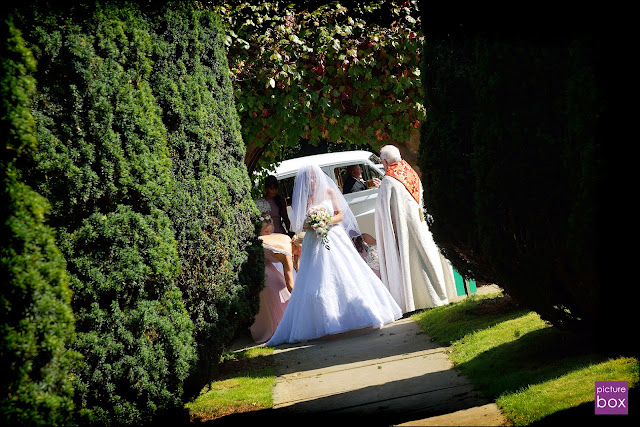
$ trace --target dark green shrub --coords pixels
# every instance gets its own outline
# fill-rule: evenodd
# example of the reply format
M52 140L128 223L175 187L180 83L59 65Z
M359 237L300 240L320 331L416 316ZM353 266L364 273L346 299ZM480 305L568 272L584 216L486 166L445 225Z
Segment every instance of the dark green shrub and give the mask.
M603 175L599 120L604 104L600 84L600 41L587 34L567 31L537 36L535 32L522 36L525 32L492 33L462 26L442 32L426 29L423 75L428 113L422 129L421 156L426 205L435 220L432 226L434 237L456 269L468 277L498 284L523 304L555 324L589 330L600 316L603 307L597 258L597 232L599 193Z
M35 122L29 110L37 83L32 75L35 70L35 62L29 50L25 48L21 34L9 19L0 23L2 36L0 72L0 120L2 124L2 147L0 201L0 271L2 279L0 294L0 362L2 366L0 408L2 425L65 425L71 421L74 407L71 376L78 354L70 349L74 339L74 317L70 306L71 298L64 258L56 245L54 231L46 222L46 214L50 207L46 200L21 181L19 166L28 166L37 147Z
M78 2L64 7L43 1L20 8L19 24L39 65L35 76L39 82L33 110L40 144L35 166L25 168L26 181L52 203L50 223L58 229L58 244L65 255L74 296L72 302L77 318L77 348L85 358L73 378L81 423L132 424L153 420L155 415L180 405L188 375L191 392L199 392L218 362L222 350L240 327L248 326L258 307L258 294L263 285L264 265L256 228L257 212L249 193L249 181L244 163L244 149L228 74L222 34L214 13L199 9L195 3L171 2Z
M118 424L137 424L151 420L157 412L181 407L184 381L196 359L193 326L176 283L180 266L174 229L167 214L175 188L165 126L149 84L156 37L136 3L105 2L75 4L66 9L54 8L43 2L24 11L23 30L38 61L38 96L34 111L40 145L36 166L28 171L29 182L50 200L53 207L51 221L59 230L58 242L66 257L73 291L73 309L77 316L77 349L84 355L83 364L73 377L81 423Z
M64 259L55 243L54 232L45 222L45 214L49 208L46 200L22 183L4 179L1 199L4 222L2 226L2 243L0 250L3 284L0 300L1 333L0 358L2 365L2 397L0 405L3 425L64 425L70 422L73 412L73 388L71 376L79 354L70 349L74 338L74 317L70 305L71 299Z
M258 294L264 283L264 268L263 255L254 224L258 214L250 194L250 184L244 161L245 148L240 131L224 48L224 35L220 28L218 18L210 11L198 9L189 4L172 5L162 9L153 18L156 33L162 35L151 83L158 105L162 108L176 185L169 214L175 228L181 265L178 282L196 329L196 340L199 345L199 366L192 376L194 392L199 392L202 385L207 383L224 347L257 311L259 304Z
M184 307L181 294L175 285L178 268L176 246L169 220L161 211L155 210L150 216L134 212L129 206L119 205L115 211L106 214L96 213L85 220L82 227L61 235L65 252L70 254L69 270L74 272L71 283L75 290L74 303L78 318L76 328L79 332L76 348L84 355L84 366L77 371L76 389L87 416L92 420L132 424L148 419L160 409L181 407L183 383L195 358L195 349L193 345L193 326Z

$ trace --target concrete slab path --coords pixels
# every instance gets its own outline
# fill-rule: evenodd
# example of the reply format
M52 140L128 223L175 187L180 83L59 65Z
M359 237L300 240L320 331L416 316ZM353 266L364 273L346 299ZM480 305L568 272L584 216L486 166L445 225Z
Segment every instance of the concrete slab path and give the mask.
M508 421L493 402L481 395L464 376L456 370L447 355L447 349L434 343L420 328L416 322L407 317L380 328L356 331L301 343L280 345L274 349L274 357L277 375L273 391L274 409L260 415L266 419L288 421L303 425L309 422L318 421L325 425L403 425L407 426L434 425L470 425L499 426L508 425ZM484 293L493 289L483 289Z
M428 422L444 423L443 415L455 416L454 425L506 425L506 420L497 407L475 390L467 379L454 369L445 348L433 343L409 317L375 330L356 331L310 342L280 346L274 352L277 375L273 391L274 409L286 416L321 415L350 419L357 417L374 419L381 425L399 425L410 422L414 425L441 425ZM437 416L441 418L429 421L424 419ZM465 416L467 424L460 423Z

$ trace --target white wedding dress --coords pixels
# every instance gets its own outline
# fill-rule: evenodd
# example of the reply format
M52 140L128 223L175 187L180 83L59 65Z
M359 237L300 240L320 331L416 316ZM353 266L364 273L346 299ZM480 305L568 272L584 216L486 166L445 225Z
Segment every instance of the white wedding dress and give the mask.
M328 235L329 250L323 246L321 238L312 232L307 232L303 242L299 267L293 291L281 321L272 337L264 346L273 346L284 343L293 343L369 327L379 328L402 317L402 311L382 282L362 258L342 226L338 224L330 228ZM331 200L327 200L321 204L333 213Z

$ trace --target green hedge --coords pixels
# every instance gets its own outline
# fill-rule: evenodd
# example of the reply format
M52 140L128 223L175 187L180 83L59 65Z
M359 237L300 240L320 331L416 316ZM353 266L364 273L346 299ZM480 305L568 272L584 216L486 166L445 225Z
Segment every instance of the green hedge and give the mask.
M238 328L248 324L258 308L258 294L263 285L264 266L256 229L257 212L249 194L249 181L243 161L244 153L219 26L215 15L199 9L195 3L171 2L79 2L65 7L44 1L16 9L17 23L39 65L33 74L38 83L32 113L36 123L39 146L33 166L22 168L26 182L50 201L52 209L47 222L57 229L57 242L67 261L67 270L73 292L72 307L77 319L75 348L83 355L81 366L72 372L77 418L81 423L114 424L141 424L182 406L187 384L191 393L198 392L216 367L223 347L232 339Z
M3 425L61 425L69 423L73 417L73 387L70 374L79 355L71 349L74 338L74 318L70 303L69 277L65 269L65 261L55 243L54 231L45 224L45 214L48 209L47 201L23 183L3 179L3 193L1 198L3 217L7 218L2 227L2 244L0 251L3 286L0 296L1 325L0 360L3 367L1 404Z
M603 175L599 118L604 106L601 85L600 40L584 32L563 31L544 33L522 29L503 32L482 30L469 25L440 31L437 27L426 29L423 75L428 113L421 134L421 167L424 177L426 206L435 219L431 227L436 241L457 270L467 277L499 284L512 296L558 326L589 329L600 319L603 301L597 256L597 236L598 206Z
M40 149L36 156L37 165L30 173L30 179L53 204L51 221L59 230L59 243L66 257L74 293L73 308L76 315L77 349L83 356L83 364L74 375L77 405L83 423L138 423L150 420L157 410L180 407L184 381L196 356L191 323L175 282L180 267L174 231L166 213L170 205L171 190L175 187L161 114L148 83L153 45L149 27L135 4L115 6L105 3L75 6L67 10L47 9L43 2L35 10L29 30L31 46L38 61L38 98L35 111Z
M254 224L258 215L250 194L250 183L244 161L245 148L240 131L224 48L224 37L217 17L211 12L184 4L163 9L154 18L155 32L163 35L157 46L158 52L151 83L158 104L162 109L176 185L169 214L176 230L181 266L178 282L195 326L200 358L199 365L190 382L195 393L210 379L224 347L233 337L236 330L253 317L259 306L258 294L264 283L264 264L261 257L262 251ZM249 260L248 253L256 254L258 248L258 255Z
M2 280L0 292L0 365L2 365L0 407L2 425L60 425L70 423L73 418L73 386L70 376L79 355L71 349L74 339L74 317L70 306L71 295L65 261L55 242L55 231L45 223L46 214L50 207L47 201L22 181L20 169L32 163L32 154L37 147L35 122L29 110L37 83L31 75L35 68L35 61L29 50L25 48L22 36L10 19L0 23L2 30L0 93L3 150L1 164L0 210L3 221L0 225L0 269Z

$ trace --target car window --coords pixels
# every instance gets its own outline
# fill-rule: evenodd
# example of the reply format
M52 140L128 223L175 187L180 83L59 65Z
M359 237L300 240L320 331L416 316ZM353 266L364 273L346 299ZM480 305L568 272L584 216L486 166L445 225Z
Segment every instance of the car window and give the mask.
M373 167L367 163L360 163L359 165L362 171L362 178L365 182L369 182L374 178L381 178L381 174L379 170ZM340 191L343 191L343 183L347 180L348 176L347 170L347 166L335 167L334 172ZM368 187L372 189L372 184Z
M346 178L346 168L342 168L338 167L334 169L335 181L338 187L341 192L343 191L343 187L344 181Z
M368 164L363 164L365 165L361 165L362 171L362 178L366 181L370 180L374 178L380 178L381 174L379 170L375 168Z
M344 183L348 177L346 170L346 166L341 166L343 167L338 167L334 168L334 174L336 178L336 182L338 187L341 192L343 192L343 187Z

